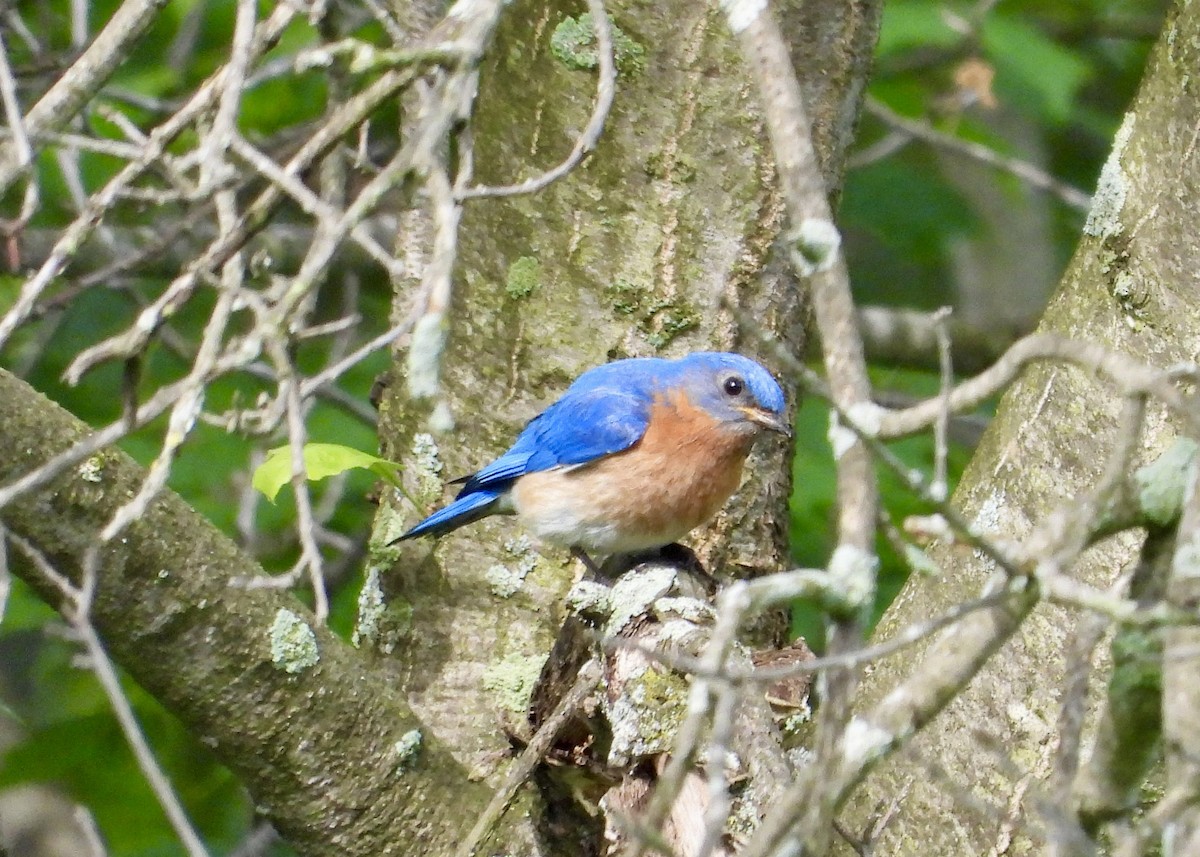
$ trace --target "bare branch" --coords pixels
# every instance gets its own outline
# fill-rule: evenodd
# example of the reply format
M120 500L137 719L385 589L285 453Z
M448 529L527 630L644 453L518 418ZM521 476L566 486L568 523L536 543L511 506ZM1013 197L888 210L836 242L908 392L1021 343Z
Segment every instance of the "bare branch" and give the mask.
M1003 155L985 145L940 132L925 122L903 117L876 100L869 97L865 103L865 110L911 139L917 139L941 150L964 156L1013 175L1037 189L1047 191L1071 207L1086 213L1091 207L1091 196L1059 180L1030 162Z
M1172 628L1167 632L1163 647L1162 700L1163 736L1166 761L1168 792L1192 796L1185 806L1164 828L1164 838L1171 842L1175 853L1183 854L1200 849L1200 807L1196 804L1200 791L1200 685L1195 681L1195 663L1173 656L1180 650L1192 649L1200 644L1200 624ZM1182 513L1177 532L1166 596L1173 605L1194 613L1200 606L1200 465L1194 460L1189 470Z
M793 268L809 284L833 402L844 412L872 400L839 232L835 226L817 156L813 147L811 124L787 48L769 3L726 2L721 3L757 86L789 221L790 256ZM853 435L834 441L837 466L838 547L829 571L871 579L868 587L854 586L868 604L873 595L875 526L878 516L877 485L868 450L862 439ZM819 719L813 767L819 770L833 764L849 714L856 677L850 670L828 674ZM821 854L827 844L834 812L833 797L826 788L806 790L807 797L793 806L783 828L801 830L807 848ZM857 646L862 634L860 610L841 613L830 629L829 648L835 654ZM781 818L779 807L771 807L762 829Z
M26 114L24 124L28 134L35 135L41 131L61 129L100 88L123 60L165 4L167 0L127 0L119 6L111 19L87 49ZM0 195L9 188L22 169L18 152L9 147L0 147Z
M988 370L954 388L949 395L949 406L954 412L970 409L982 403L1009 385L1029 363L1052 360L1072 364L1110 380L1122 396L1151 395L1168 406L1174 413L1193 429L1200 428L1200 416L1194 403L1181 392L1174 382L1181 371L1190 375L1198 371L1193 367L1180 367L1177 371L1161 370L1095 343L1072 340L1050 334L1033 334L1018 341ZM901 411L880 414L876 435L881 438L894 438L916 433L933 424L942 408L939 399L932 399Z
M600 664L591 659L580 670L572 686L537 730L519 757L510 767L503 784L495 793L489 804L455 852L456 857L471 857L485 836L511 802L519 789L528 779L550 750L555 739L571 717L576 715L588 696L594 693L601 678Z
M138 766L188 854L192 857L207 857L207 852L191 824L173 788L154 756L121 685L114 666L89 618L95 586L95 552L80 586L73 585L35 545L13 532L7 532L6 536L47 579L58 581L69 607L63 611L86 648L89 659L89 666L97 678L111 706L126 740L134 754Z

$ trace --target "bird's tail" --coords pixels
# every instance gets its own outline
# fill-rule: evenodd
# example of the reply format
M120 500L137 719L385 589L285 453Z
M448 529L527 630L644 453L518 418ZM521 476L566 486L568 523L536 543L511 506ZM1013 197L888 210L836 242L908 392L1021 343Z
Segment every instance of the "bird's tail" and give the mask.
M496 491L481 490L460 497L445 507L424 519L394 541L399 541L424 536L439 536L498 511L495 507L500 503L502 492Z

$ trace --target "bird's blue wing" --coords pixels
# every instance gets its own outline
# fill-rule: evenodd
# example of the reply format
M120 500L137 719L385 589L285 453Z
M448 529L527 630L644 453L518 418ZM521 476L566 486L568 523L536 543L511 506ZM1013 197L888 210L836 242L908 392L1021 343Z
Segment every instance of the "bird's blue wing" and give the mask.
M529 452L516 451L515 446L502 456L470 476L461 478L453 481L465 483L457 496L461 497L484 486L508 483L528 471L528 463L531 456Z
M569 392L529 423L511 448L505 454L470 477L458 497L483 489L508 485L521 475L562 466L583 464L629 448L642 437L648 424L650 403L646 396L604 388Z
M587 385L582 388L573 387L560 399L531 421L508 451L467 479L454 502L422 521L401 537L405 539L425 535L439 535L498 511L499 502L517 478L525 474L559 467L584 464L627 449L641 439L649 423L651 398L639 390L613 389L606 386Z
M484 489L459 498L423 520L399 537L397 541L404 540L426 535L438 536L451 531L466 524L492 514L503 492Z
M641 439L649 423L651 402L649 397L638 393L599 388L565 396L531 423L518 440L518 446L527 434L533 433L531 454L525 472L534 472L564 466L584 464L627 449Z

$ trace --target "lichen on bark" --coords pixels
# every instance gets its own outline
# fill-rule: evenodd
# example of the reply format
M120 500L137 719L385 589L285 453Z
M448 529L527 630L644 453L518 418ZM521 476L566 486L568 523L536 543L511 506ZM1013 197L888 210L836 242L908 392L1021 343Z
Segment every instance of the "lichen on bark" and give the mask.
M1038 328L1100 343L1163 367L1194 359L1200 320L1200 244L1194 228L1198 189L1195 182L1179 184L1186 143L1200 124L1200 107L1188 77L1200 61L1200 6L1183 4L1175 10L1153 55L1140 90L1110 163L1098 210ZM1053 725L1074 615L1059 607L1038 608L963 695L914 741L915 754L876 770L851 803L842 821L852 828L911 782L902 810L891 819L886 835L892 854L987 853L996 843L997 831L959 804L956 794L986 794L1012 801L1013 825L1038 809L1018 796L1037 791L1018 782L1025 773L1039 780L1049 774L1054 741L1012 713L1018 707ZM1031 369L1005 394L996 416L961 481L954 503L986 534L1019 541L1046 513L1093 487L1108 456L1122 402L1110 386L1077 370L1051 364ZM883 637L972 597L995 567L980 557L965 557L941 545L930 554L947 573L937 580L913 577L883 621L879 633ZM1142 538L1127 532L1092 548L1071 575L1103 588L1137 555ZM923 646L905 658L877 664L866 685L865 707L882 696L894 682L922 659ZM1154 459L1173 442L1177 430L1160 409L1152 408L1144 432L1139 464ZM1114 285L1119 278L1138 289L1141 318L1134 324ZM974 736L982 732L1007 751L1003 762L981 752ZM1039 848L1026 837L1036 825L1017 825L1013 849ZM926 759L948 775L933 779L915 759ZM1009 766L1008 758L1023 762L1017 770ZM1135 228L1153 218L1154 228ZM1121 193L1114 189L1119 168Z

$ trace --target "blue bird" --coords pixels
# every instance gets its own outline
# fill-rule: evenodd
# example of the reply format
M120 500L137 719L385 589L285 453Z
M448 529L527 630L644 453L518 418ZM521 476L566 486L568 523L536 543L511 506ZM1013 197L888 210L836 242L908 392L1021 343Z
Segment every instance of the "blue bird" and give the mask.
M783 391L768 371L754 360L733 353L697 352L679 359L631 358L596 367L582 374L557 401L529 422L508 451L469 477L453 502L421 521L399 538L439 536L491 514L512 514L540 540L579 552L630 554L670 544L713 517L739 485L744 459L763 428L790 436Z

